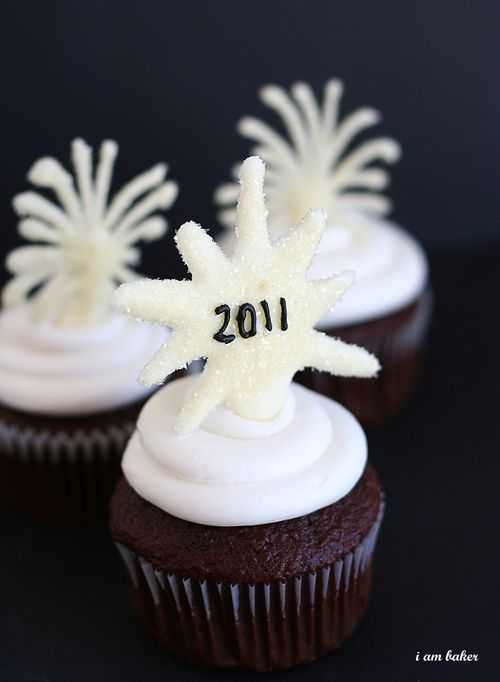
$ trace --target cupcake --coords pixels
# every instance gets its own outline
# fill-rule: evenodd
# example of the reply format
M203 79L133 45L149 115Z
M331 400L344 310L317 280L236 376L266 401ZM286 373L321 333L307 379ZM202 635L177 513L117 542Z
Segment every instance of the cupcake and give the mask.
M199 225L187 222L177 231L176 244L193 278L188 281L148 280L122 285L113 296L117 306L132 317L173 327L169 344L158 351L142 372L142 381L154 385L195 358L207 358L203 372L172 381L153 395L143 408L121 464L124 472L111 502L110 530L129 573L132 598L137 615L154 637L171 653L196 664L261 670L282 669L310 661L338 647L353 632L368 606L375 544L383 512L383 494L375 471L367 462L367 442L358 421L340 404L291 381L295 372L309 366L346 377L374 377L380 366L373 354L313 329L316 320L339 299L352 280L348 272L320 281L308 281L305 273L327 223L324 211L313 211L276 246L269 239L263 193L264 165L258 157L243 162L234 254L229 258Z
M331 336L362 345L379 356L383 369L377 382L355 382L307 371L298 378L302 383L340 401L366 425L378 423L398 411L416 383L429 322L431 307L427 259L420 245L407 231L385 218L391 207L389 200L379 192L388 185L389 174L379 163L391 164L400 157L400 147L394 140L386 138L368 140L353 148L354 137L380 120L378 112L368 108L359 109L340 121L337 113L343 85L333 79L325 85L323 104L317 102L310 87L302 82L292 86L290 95L281 87L270 85L261 90L260 99L280 116L287 134L283 136L256 118L243 118L239 124L239 132L256 143L255 151L268 163L266 186L270 230L274 239L280 239L310 208L321 207L328 212L329 222L308 275L312 279L321 278L344 269L352 269L356 274L356 284L334 310L319 320L317 327ZM214 198L221 207L220 219L229 229L223 236L224 249L231 249L238 184L228 183L219 188Z
M55 193L57 204L34 191L16 195L13 205L20 218L19 233L34 244L18 247L7 258L7 267L13 276L3 290L3 309L0 315L0 502L31 513L35 518L66 523L86 523L106 518L108 501L120 470L120 460L140 409L151 390L138 384L136 375L153 349L166 340L165 328L137 324L110 308L110 298L117 284L136 277L131 267L139 262L138 242L159 239L166 230L166 220L155 213L172 205L178 190L174 182L165 181L166 165L159 164L131 181L108 202L113 165L118 149L114 141L103 142L94 175L92 171L92 150L81 140L74 140L71 150L76 180L53 158L39 159L27 175L33 185Z

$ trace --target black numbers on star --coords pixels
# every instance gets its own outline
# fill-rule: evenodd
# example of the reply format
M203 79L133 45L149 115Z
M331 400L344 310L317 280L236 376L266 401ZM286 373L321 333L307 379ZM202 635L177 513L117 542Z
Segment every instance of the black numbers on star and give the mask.
M213 338L217 341L227 344L235 340L235 335L233 334L226 335L225 332L230 322L231 311L229 306L227 304L223 304L218 306L215 310L216 315L224 314L224 316L222 325L219 331L215 334Z
M249 303L244 303L239 307L236 319L239 333L242 338L249 338L255 336L257 332L257 318L256 311L253 305Z
M236 322L240 338L247 339L256 335L258 330L257 319L257 312L255 306L247 302L240 305L236 314ZM228 344L234 341L236 338L235 334L225 334L231 320L231 310L229 305L225 304L220 304L214 311L216 315L223 315L222 325L217 333L212 337L218 342ZM273 324L272 317L269 305L266 300L262 300L259 304L262 310L264 317L264 326L269 332L273 330ZM285 298L280 298L280 329L285 332L288 328L287 306Z

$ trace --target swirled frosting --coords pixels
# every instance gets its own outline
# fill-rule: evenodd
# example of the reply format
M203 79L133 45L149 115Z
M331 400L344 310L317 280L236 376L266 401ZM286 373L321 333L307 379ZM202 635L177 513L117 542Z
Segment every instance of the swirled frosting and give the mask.
M364 433L354 417L337 403L293 383L280 414L268 421L246 420L219 406L197 430L185 436L178 435L174 426L180 404L195 379L188 377L170 383L154 395L146 404L139 418L136 431L130 441L123 459L123 471L129 483L141 497L174 516L200 524L222 526L257 525L301 516L333 503L345 496L359 480L366 464L367 448Z
M141 324L115 312L104 324L82 328L58 327L34 321L29 303L21 306L3 311L0 315L0 403L26 412L59 416L83 415L124 406L148 394L150 390L138 383L137 376L149 357L165 341L166 333L164 328Z
M308 273L309 279L320 279L348 270L355 272L355 286L350 287L332 311L326 314L316 326L320 329L325 329L360 323L392 313L413 302L424 290L428 277L428 266L426 257L422 248L409 232L390 221L368 217L358 213L343 213L342 222L331 222L325 231ZM234 245L234 231L225 230L220 243L225 252L231 253ZM273 235L276 240L287 234L287 226L274 224Z
M324 316L318 326L322 329L360 323L392 313L414 301L422 292L426 285L428 274L427 260L423 250L416 240L405 230L393 223L385 220L364 217L358 214L348 214L342 223L331 224L324 234L317 253L308 274L311 279L327 277L332 273L348 269L355 272L355 286L351 287L333 311Z

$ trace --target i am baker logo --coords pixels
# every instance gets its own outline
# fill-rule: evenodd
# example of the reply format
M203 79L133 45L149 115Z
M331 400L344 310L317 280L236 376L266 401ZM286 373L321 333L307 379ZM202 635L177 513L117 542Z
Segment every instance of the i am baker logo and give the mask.
M451 649L444 653L432 653L428 652L424 653L417 651L415 660L418 662L441 662L464 663L479 662L479 653L470 653L465 650L459 652L455 652Z

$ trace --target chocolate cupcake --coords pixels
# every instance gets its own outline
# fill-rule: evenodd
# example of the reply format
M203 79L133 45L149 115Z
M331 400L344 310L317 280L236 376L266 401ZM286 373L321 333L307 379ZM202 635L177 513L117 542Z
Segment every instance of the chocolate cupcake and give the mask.
M383 500L375 472L368 466L358 483L343 499L320 510L295 519L253 526L220 527L191 523L164 512L138 495L124 478L118 485L112 504L111 530L131 579L131 594L138 617L148 630L172 654L185 660L210 666L239 667L260 670L284 669L313 660L339 647L354 630L366 611L372 583L372 561L383 510Z
M153 213L172 204L178 191L174 182L164 182L167 166L159 165L128 183L106 206L117 144L110 141L102 143L95 178L92 174L91 150L82 140L75 140L71 151L78 185L56 160L47 157L36 162L27 176L34 185L55 192L60 207L38 193L26 192L14 198L14 208L21 217L19 234L36 244L19 247L7 257L7 267L14 276L3 291L4 308L0 315L0 502L31 513L37 518L64 523L88 523L104 517L119 470L120 460L140 408L151 389L137 384L137 373L152 349L165 340L165 329L137 324L110 309L110 298L117 283L135 277L130 267L140 260L136 242L157 239L165 233L166 221Z
M122 461L124 475L111 502L111 532L127 568L135 610L148 629L173 655L203 665L264 670L279 669L310 661L340 646L356 627L366 610L371 584L373 554L383 511L383 495L375 472L367 462L367 442L358 421L340 404L290 381L297 370L310 366L343 376L372 377L380 367L374 355L312 329L322 312L337 301L351 282L346 274L313 283L304 276L327 222L324 211L311 211L300 226L278 245L272 245L267 228L263 191L264 165L258 158L249 158L242 165L235 252L229 259L199 225L186 222L176 234L177 246L192 275L192 281L145 281L121 285L114 297L117 307L132 316L173 327L172 337L143 370L142 381L154 384L198 357L207 359L202 373L172 381L150 398L143 409Z
M345 382L335 377L324 377L309 370L297 377L302 383L339 400L365 424L379 423L399 410L416 383L430 318L431 304L427 259L420 245L407 231L382 217L391 209L390 201L379 193L390 182L386 169L372 166L377 162L394 163L400 156L400 147L393 139L382 138L366 141L352 150L352 142L356 135L379 121L379 113L369 108L359 109L338 123L338 111L342 88L340 81L332 80L326 84L323 105L317 102L310 87L302 82L291 87L291 96L279 86L266 86L261 91L261 100L280 115L289 137L283 137L260 120L245 117L239 124L240 133L256 142L258 151L269 165L266 193L270 212L270 227L274 239L279 239L312 207L322 207L328 212L329 224L308 274L314 280L348 269L356 273L356 286L349 291L342 302L319 321L317 327L334 337L363 345L379 357L383 368L377 383ZM216 202L225 207L220 215L221 221L231 229L234 224L234 204L238 190L236 182L221 186L216 194ZM225 248L231 250L232 229L222 237Z

